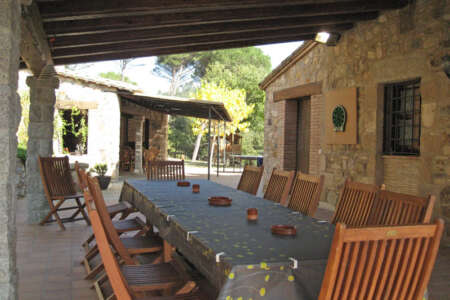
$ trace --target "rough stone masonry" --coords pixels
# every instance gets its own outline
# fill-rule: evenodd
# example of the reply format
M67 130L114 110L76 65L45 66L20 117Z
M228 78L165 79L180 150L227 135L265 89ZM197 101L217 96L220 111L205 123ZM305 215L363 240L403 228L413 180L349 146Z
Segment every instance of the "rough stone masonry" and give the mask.
M19 59L20 52L19 48L20 38L20 6L18 0L2 0L0 3L0 154L0 257L0 300L16 299L16 289L17 275L15 254L16 240L15 217L16 206L15 185L16 154L17 148L17 139L16 134L20 118L20 105L19 96L17 90Z

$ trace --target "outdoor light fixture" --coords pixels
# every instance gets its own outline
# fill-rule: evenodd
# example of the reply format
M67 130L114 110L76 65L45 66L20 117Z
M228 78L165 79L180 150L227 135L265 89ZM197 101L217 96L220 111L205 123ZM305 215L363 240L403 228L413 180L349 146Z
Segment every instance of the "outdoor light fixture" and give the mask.
M316 34L315 41L320 43L325 44L328 46L335 46L340 38L340 34L338 33L319 32Z

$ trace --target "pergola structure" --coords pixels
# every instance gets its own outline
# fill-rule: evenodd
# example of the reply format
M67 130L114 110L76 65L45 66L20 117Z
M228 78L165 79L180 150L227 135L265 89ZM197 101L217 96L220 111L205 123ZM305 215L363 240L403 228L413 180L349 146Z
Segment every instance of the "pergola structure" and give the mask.
M225 141L226 122L230 122L233 120L222 102L209 101L194 99L189 99L176 97L162 96L154 96L126 93L127 92L118 93L121 97L134 104L151 110L161 112L170 115L178 115L198 118L207 119L208 121L208 180L210 180L211 166L211 121L215 120L219 122L223 120L224 132L224 139ZM217 139L217 175L219 175L220 152L219 141L219 136ZM225 164L225 148L224 150L223 156Z
M389 1L385 0L365 1L331 0L284 0L280 1L258 0L243 1L233 0L200 0L190 1L174 0L170 1L148 0L106 1L84 0L73 1L51 0L36 0L37 6L24 10L34 15L39 14L46 40L55 65L70 64L137 57L199 51L313 39L319 31L340 32L353 28L355 22L376 19L380 10L399 8L409 2L404 0Z
M3 154L0 172L2 180L0 204L1 235L2 250L0 254L0 299L16 299L15 234L15 207L14 184L17 140L16 133L20 118L20 111L17 90L17 74L19 67L31 69L33 75L26 80L30 88L30 113L27 172L28 222L38 222L48 209L40 181L37 160L38 155L49 156L52 152L53 116L55 101L55 91L59 83L54 69L55 65L82 63L89 62L249 46L292 41L312 40L319 31L342 32L353 27L356 22L375 19L381 10L399 8L407 4L409 0L275 0L173 0L169 1L153 0L2 0L0 4L0 87L0 136Z

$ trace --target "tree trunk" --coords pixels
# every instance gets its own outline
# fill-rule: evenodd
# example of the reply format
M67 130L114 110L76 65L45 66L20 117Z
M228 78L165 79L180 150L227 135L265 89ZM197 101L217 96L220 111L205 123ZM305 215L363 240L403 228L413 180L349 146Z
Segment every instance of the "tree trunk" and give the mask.
M192 157L192 161L196 161L197 159L198 154L201 141L202 135L202 133L198 134L196 139L194 151Z

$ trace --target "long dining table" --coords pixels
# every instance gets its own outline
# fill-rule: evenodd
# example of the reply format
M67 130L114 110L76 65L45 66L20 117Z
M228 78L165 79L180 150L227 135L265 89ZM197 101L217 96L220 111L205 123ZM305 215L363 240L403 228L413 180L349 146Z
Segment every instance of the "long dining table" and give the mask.
M201 273L205 276L218 291L218 299L228 300L233 299L317 299L326 265L334 232L335 225L306 216L270 201L220 184L205 180L190 180L190 187L179 187L175 181L126 180L120 196L121 201L127 201L146 217L149 223L157 227L161 237L173 246ZM279 224L296 226L296 236L281 236L272 234L270 226ZM214 196L224 196L232 199L232 206L220 207L209 205L208 198ZM258 208L258 221L247 221L247 208ZM192 193L192 184L200 184L200 193Z

